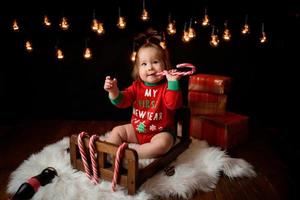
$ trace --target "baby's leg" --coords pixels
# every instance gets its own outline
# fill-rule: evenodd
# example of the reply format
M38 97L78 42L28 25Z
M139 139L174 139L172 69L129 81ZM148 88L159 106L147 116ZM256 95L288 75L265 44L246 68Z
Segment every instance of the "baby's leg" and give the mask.
M119 145L123 142L131 142L136 143L138 142L134 132L133 126L130 124L124 124L126 125L122 125L114 127L108 136L107 140L105 141Z
M158 157L168 152L171 148L172 147L174 138L173 137L170 133L166 132L162 132L158 134L157 134L154 136L153 137L149 143L146 143L141 145L137 145L133 147L137 152L139 156L139 158L153 158Z

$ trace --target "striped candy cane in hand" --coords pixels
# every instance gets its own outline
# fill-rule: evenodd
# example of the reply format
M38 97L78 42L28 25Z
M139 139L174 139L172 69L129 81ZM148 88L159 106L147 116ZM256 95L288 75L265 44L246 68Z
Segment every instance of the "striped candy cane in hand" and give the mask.
M175 75L180 75L184 76L191 75L196 72L196 67L193 65L189 63L184 63L176 65L176 68L190 68L191 70L186 72L182 72L175 70L177 69L168 70L170 71L165 70L161 72L156 73L157 76L164 76L168 74Z

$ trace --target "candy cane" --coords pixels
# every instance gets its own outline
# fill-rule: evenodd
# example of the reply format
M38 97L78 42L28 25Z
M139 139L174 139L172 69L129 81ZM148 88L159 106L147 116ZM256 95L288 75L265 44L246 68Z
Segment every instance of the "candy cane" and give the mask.
M81 132L79 135L77 141L78 139L78 145L80 153L83 163L85 171L86 174L89 179L91 180L93 179L91 174L89 165L87 159L85 150L84 143L82 138L85 136L87 136L89 135L85 132Z
M81 132L78 137L78 139L77 139L81 157L82 159L86 175L95 185L99 182L98 169L97 171L96 155L97 153L93 142L99 138L97 135L92 135L89 141L89 145L91 164L92 162L93 177L90 170L90 168L89 163L88 163L85 151L84 142L82 138L89 135L85 132ZM120 164L124 151L128 146L128 144L126 143L122 143L118 148L116 154L114 169L114 172L112 182L112 191L115 191L116 186L118 177L119 175Z
M156 73L157 76L164 76L168 74L175 75L179 75L184 76L191 75L196 72L196 67L193 65L189 63L183 63L176 65L176 68L184 68L186 67L191 69L190 71L184 72L180 72L175 69L169 70L170 71L165 70L161 72Z
M114 172L112 182L112 191L115 191L115 186L116 188L117 181L119 174L120 163L125 149L129 146L128 145L127 143L122 143L118 148L117 152L116 153L115 163L114 168Z
M93 176L92 182L95 184L97 184L99 181L97 165L96 158L96 154L97 154L94 143L99 137L96 135L92 135L89 142L89 149L92 166Z

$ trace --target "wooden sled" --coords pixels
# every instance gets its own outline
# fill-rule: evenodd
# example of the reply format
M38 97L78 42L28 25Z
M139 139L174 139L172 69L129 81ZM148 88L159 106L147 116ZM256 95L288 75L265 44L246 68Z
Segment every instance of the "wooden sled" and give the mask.
M179 140L172 148L171 150L164 155L156 159L151 163L145 167L141 169L138 168L138 156L136 151L132 149L126 148L123 159L127 162L127 169L123 168L119 171L121 172L119 176L118 184L127 188L128 194L132 195L135 194L140 185L145 182L148 178L152 177L155 173L164 168L170 163L176 159L181 153L187 149L191 141L189 137L190 111L188 108L183 108L178 110L176 114L177 127L177 140ZM118 146L110 143L101 141L97 141L95 144L96 149L98 153L97 155L98 171L99 176L100 180L104 180L111 181L113 177L114 171L114 165L107 161L107 154L109 154L114 158L117 152ZM70 153L71 163L74 168L79 170L84 171L84 168L79 151L77 140L77 135L72 135L70 141ZM89 138L85 137L84 141L86 149L88 149Z

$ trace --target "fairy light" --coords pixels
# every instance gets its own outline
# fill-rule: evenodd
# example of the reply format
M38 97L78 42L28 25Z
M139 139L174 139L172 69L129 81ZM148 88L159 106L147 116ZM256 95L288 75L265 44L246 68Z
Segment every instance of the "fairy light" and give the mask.
M189 26L188 31L188 36L191 40L192 39L196 37L196 33L194 29L192 27L192 19L191 17Z
M121 10L119 6L118 14L119 12L119 16L117 26L119 29L125 29L126 27L126 22L125 17L121 16Z
M97 19L93 19L92 21L91 28L93 32L97 32L98 28L98 20Z
M245 18L245 23L242 29L242 34L245 35L250 33L250 29L248 23L248 15L246 15Z
M229 29L228 28L228 24L227 19L224 24L224 26L223 37L224 41L230 41L231 38L231 34Z
M62 17L62 19L60 25L61 29L64 30L68 30L70 25L69 25L68 21L66 17Z
M131 61L134 62L135 62L136 58L136 56L137 52L135 51L133 51L131 55Z
M135 43L133 40L133 48L131 56L131 61L134 62L135 62L136 58L137 51L135 49Z
M145 7L145 0L143 0L143 9L141 17L142 22L143 21L148 21L150 18L149 14Z
M191 38L190 39L188 31L186 31L186 23L185 21L184 27L182 39L183 42L186 43L190 42Z
M265 34L264 27L264 23L262 23L262 28L261 26L262 29L260 30L262 30L260 39L260 43L266 43L267 41L266 32Z
M104 24L100 22L98 24L97 34L99 35L103 35L105 33Z
M210 22L207 12L207 8L205 8L204 15L204 17L202 21L202 26L206 27L207 26L209 25L209 20Z
M90 48L86 47L84 51L84 58L88 60L92 58L92 53Z
M13 22L12 29L17 32L18 30L19 32L19 28L20 29L17 21L16 18Z
M32 52L33 50L32 44L28 39L25 43L25 48L27 52Z
M64 55L62 50L59 48L57 48L56 51L56 55L57 59L61 60L64 59Z
M160 42L160 46L164 49L166 49L166 39L164 31L162 34L162 40Z
M189 24L185 22L183 31L182 40L185 44L189 42L196 37L196 32L192 24L193 21L191 17ZM94 11L91 26L92 31L97 33L98 35L102 35L105 33L104 24L97 20ZM216 32L215 26L212 26L211 39L208 43L213 47L218 47L220 42L218 34ZM167 35L172 35L176 34L176 22L172 19L170 13L168 20L168 25L166 29ZM224 29L222 35L223 41L230 41L232 37L230 29L228 27L228 23L227 19L224 23ZM118 18L117 27L120 29L125 29L127 24L125 18L121 14L121 9L119 6L118 11ZM261 25L261 32L259 38L259 42L263 44L264 43L268 42L267 35L265 31L264 22ZM250 28L248 22L248 14L246 14L244 23L241 32L244 35L250 34ZM61 19L59 26L60 26L62 30L68 30L70 26L67 18L63 16ZM93 56L92 50L86 45L83 52L83 57L88 60L92 58ZM147 21L150 19L148 11L146 9L145 0L143 0L143 11L141 17L142 21ZM209 17L207 13L207 9L205 7L204 16L202 22L202 26L206 26L210 25L210 21ZM27 40L23 46L27 52L32 52L33 48L32 41ZM46 27L51 27L52 23L47 14L43 16L43 25ZM58 60L64 59L64 52L60 48L56 48L56 56ZM17 19L14 19L11 27L13 31L20 31L20 27ZM166 47L166 39L165 32L163 32L162 39L160 42L160 46L165 49ZM137 53L134 46L131 56L131 60L135 61Z
M46 27L50 27L51 26L51 22L48 16L46 15L44 15L44 26Z
M174 35L176 33L176 29L175 20L172 20L171 15L170 13L168 19L167 33L170 35Z
M219 39L217 34L215 34L215 28L213 25L212 30L210 44L212 47L217 47L219 44Z
M86 39L85 42L85 47L83 55L86 60L90 60L92 57L92 53L91 48L88 47L88 39Z

